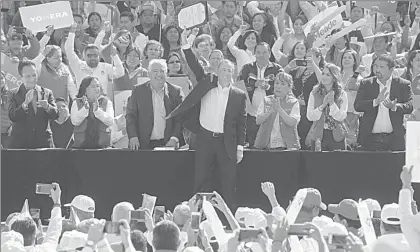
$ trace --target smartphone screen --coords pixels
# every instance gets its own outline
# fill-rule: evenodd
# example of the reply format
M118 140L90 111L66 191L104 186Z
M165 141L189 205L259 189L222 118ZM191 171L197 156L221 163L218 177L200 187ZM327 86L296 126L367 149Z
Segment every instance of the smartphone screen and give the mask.
M207 201L211 200L214 196L215 197L214 193L197 193L197 201L199 200L203 200L205 197Z
M143 221L144 223L145 219L145 211L143 210L137 210L135 211L130 211L130 219L132 220Z
M107 221L105 225L104 232L110 234L119 234L120 230L119 229L120 223L116 222Z
M306 60L302 60L298 59L297 61L296 59L296 65L299 66L307 66L307 64Z
M32 218L35 222L37 225L40 218L40 209L33 208L32 207L29 211Z
M46 195L50 195L51 189L55 189L54 185L50 184L46 184L38 183L36 185L36 194Z
M308 230L304 228L305 226L297 224L293 224L295 225L290 225L288 231L288 235L304 236L308 234L310 230Z
M246 229L240 229L238 240L238 241L242 242L243 241L251 242L254 241L258 241L258 235L260 234L260 230L256 229L248 228Z
M372 212L372 218L379 218L380 220L381 216L381 211L375 210Z
M192 213L191 226L192 230L197 231L199 230L200 221L201 217L201 214L198 212L194 212Z
M162 220L163 218L164 220L165 208L164 206L156 206L155 209L154 217L155 223L156 223Z

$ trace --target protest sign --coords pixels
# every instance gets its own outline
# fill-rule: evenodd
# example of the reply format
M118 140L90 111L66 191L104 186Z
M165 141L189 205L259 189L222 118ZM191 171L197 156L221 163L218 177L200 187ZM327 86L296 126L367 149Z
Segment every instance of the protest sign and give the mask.
M212 230L216 239L219 244L220 245L224 245L228 242L228 238L225 231L224 232L223 226L212 204L206 200L203 200L203 211Z
M300 189L296 194L287 212L286 216L288 224L290 225L294 224L299 214L305 200L306 199L307 191L306 189ZM293 235L294 236L289 236L289 240L292 252L299 252L303 251L301 245L297 236Z
M17 57L10 58L10 57L3 53L1 53L1 70L4 72L5 76L5 81L8 88L11 89L15 88L20 86L23 82L21 79L21 77L18 72L18 68L19 60Z
M143 194L142 209L147 209L149 210L152 215L154 210L157 198L157 197L146 194Z
M331 32L335 29L342 27L343 21L341 14L342 11L344 11L342 7L332 6L317 15L306 24L304 28L304 32L306 36L309 34L313 25L320 24L322 25L317 31L314 35L315 40L313 46L315 47L319 47L323 44L326 37L331 34Z
M357 208L359 218L363 232L367 245L372 245L376 240L376 236L374 228L372 222L369 210L367 204L360 199Z
M20 7L19 9L23 25L25 27L29 29L34 33L46 31L48 26L54 25L54 29L69 27L74 23L72 10L69 1L58 1L56 2L43 4L39 5L35 5L26 7Z
M406 160L405 164L409 167L414 166L412 174L412 182L416 183L420 183L420 121L407 121L406 142Z
M181 9L179 13L178 12L178 17L179 27L187 28L187 29L195 27L205 23L205 22L207 18L207 14L206 5L205 5L201 3L197 3L192 5L191 5Z

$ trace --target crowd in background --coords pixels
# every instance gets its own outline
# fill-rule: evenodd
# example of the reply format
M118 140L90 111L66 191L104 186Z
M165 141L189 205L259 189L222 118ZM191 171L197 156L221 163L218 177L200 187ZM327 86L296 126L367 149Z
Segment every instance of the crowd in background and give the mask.
M53 23L45 32L34 33L22 26L19 8L54 1L2 1L1 63L2 117L2 147L20 149L49 148L113 148L149 149L161 146L194 148L195 136L181 125L181 130L173 130L178 124L162 120L184 99L185 90L168 105L164 98L169 78L183 78L191 90L210 73L217 74L221 59L227 59L235 64L234 82L243 84L242 88L247 94L246 147L264 149L350 150L400 151L405 149L405 121L420 121L418 77L420 73L420 37L419 32L420 10L417 2L398 1L391 4L396 10L385 15L376 5L369 10L358 6L356 1L260 1L216 1L207 3L209 13L208 22L190 29L179 27L178 13L188 4L181 1L132 1L71 1L74 23L70 28L54 29ZM319 13L340 6L347 6L341 14L343 21L341 27L332 30L323 44L318 47L319 26L304 26ZM115 92L134 89L139 77L149 78L154 91L150 103L138 104L138 99L126 100L123 113L116 113ZM360 27L338 37L334 35L363 19L367 21ZM149 112L140 119L136 106ZM140 145L142 136L147 141Z

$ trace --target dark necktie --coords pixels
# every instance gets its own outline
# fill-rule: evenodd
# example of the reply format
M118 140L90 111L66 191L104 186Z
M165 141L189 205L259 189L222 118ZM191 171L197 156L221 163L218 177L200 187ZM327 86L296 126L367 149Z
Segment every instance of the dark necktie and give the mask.
M35 114L37 113L37 105L38 97L38 93L35 89L33 92L32 106Z

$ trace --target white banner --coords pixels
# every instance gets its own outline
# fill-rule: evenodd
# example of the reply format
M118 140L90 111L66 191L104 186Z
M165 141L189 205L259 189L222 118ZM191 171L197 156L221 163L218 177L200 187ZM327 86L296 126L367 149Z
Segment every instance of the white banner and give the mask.
M406 166L410 167L414 166L412 174L412 182L416 183L420 183L420 121L407 121L406 142Z

